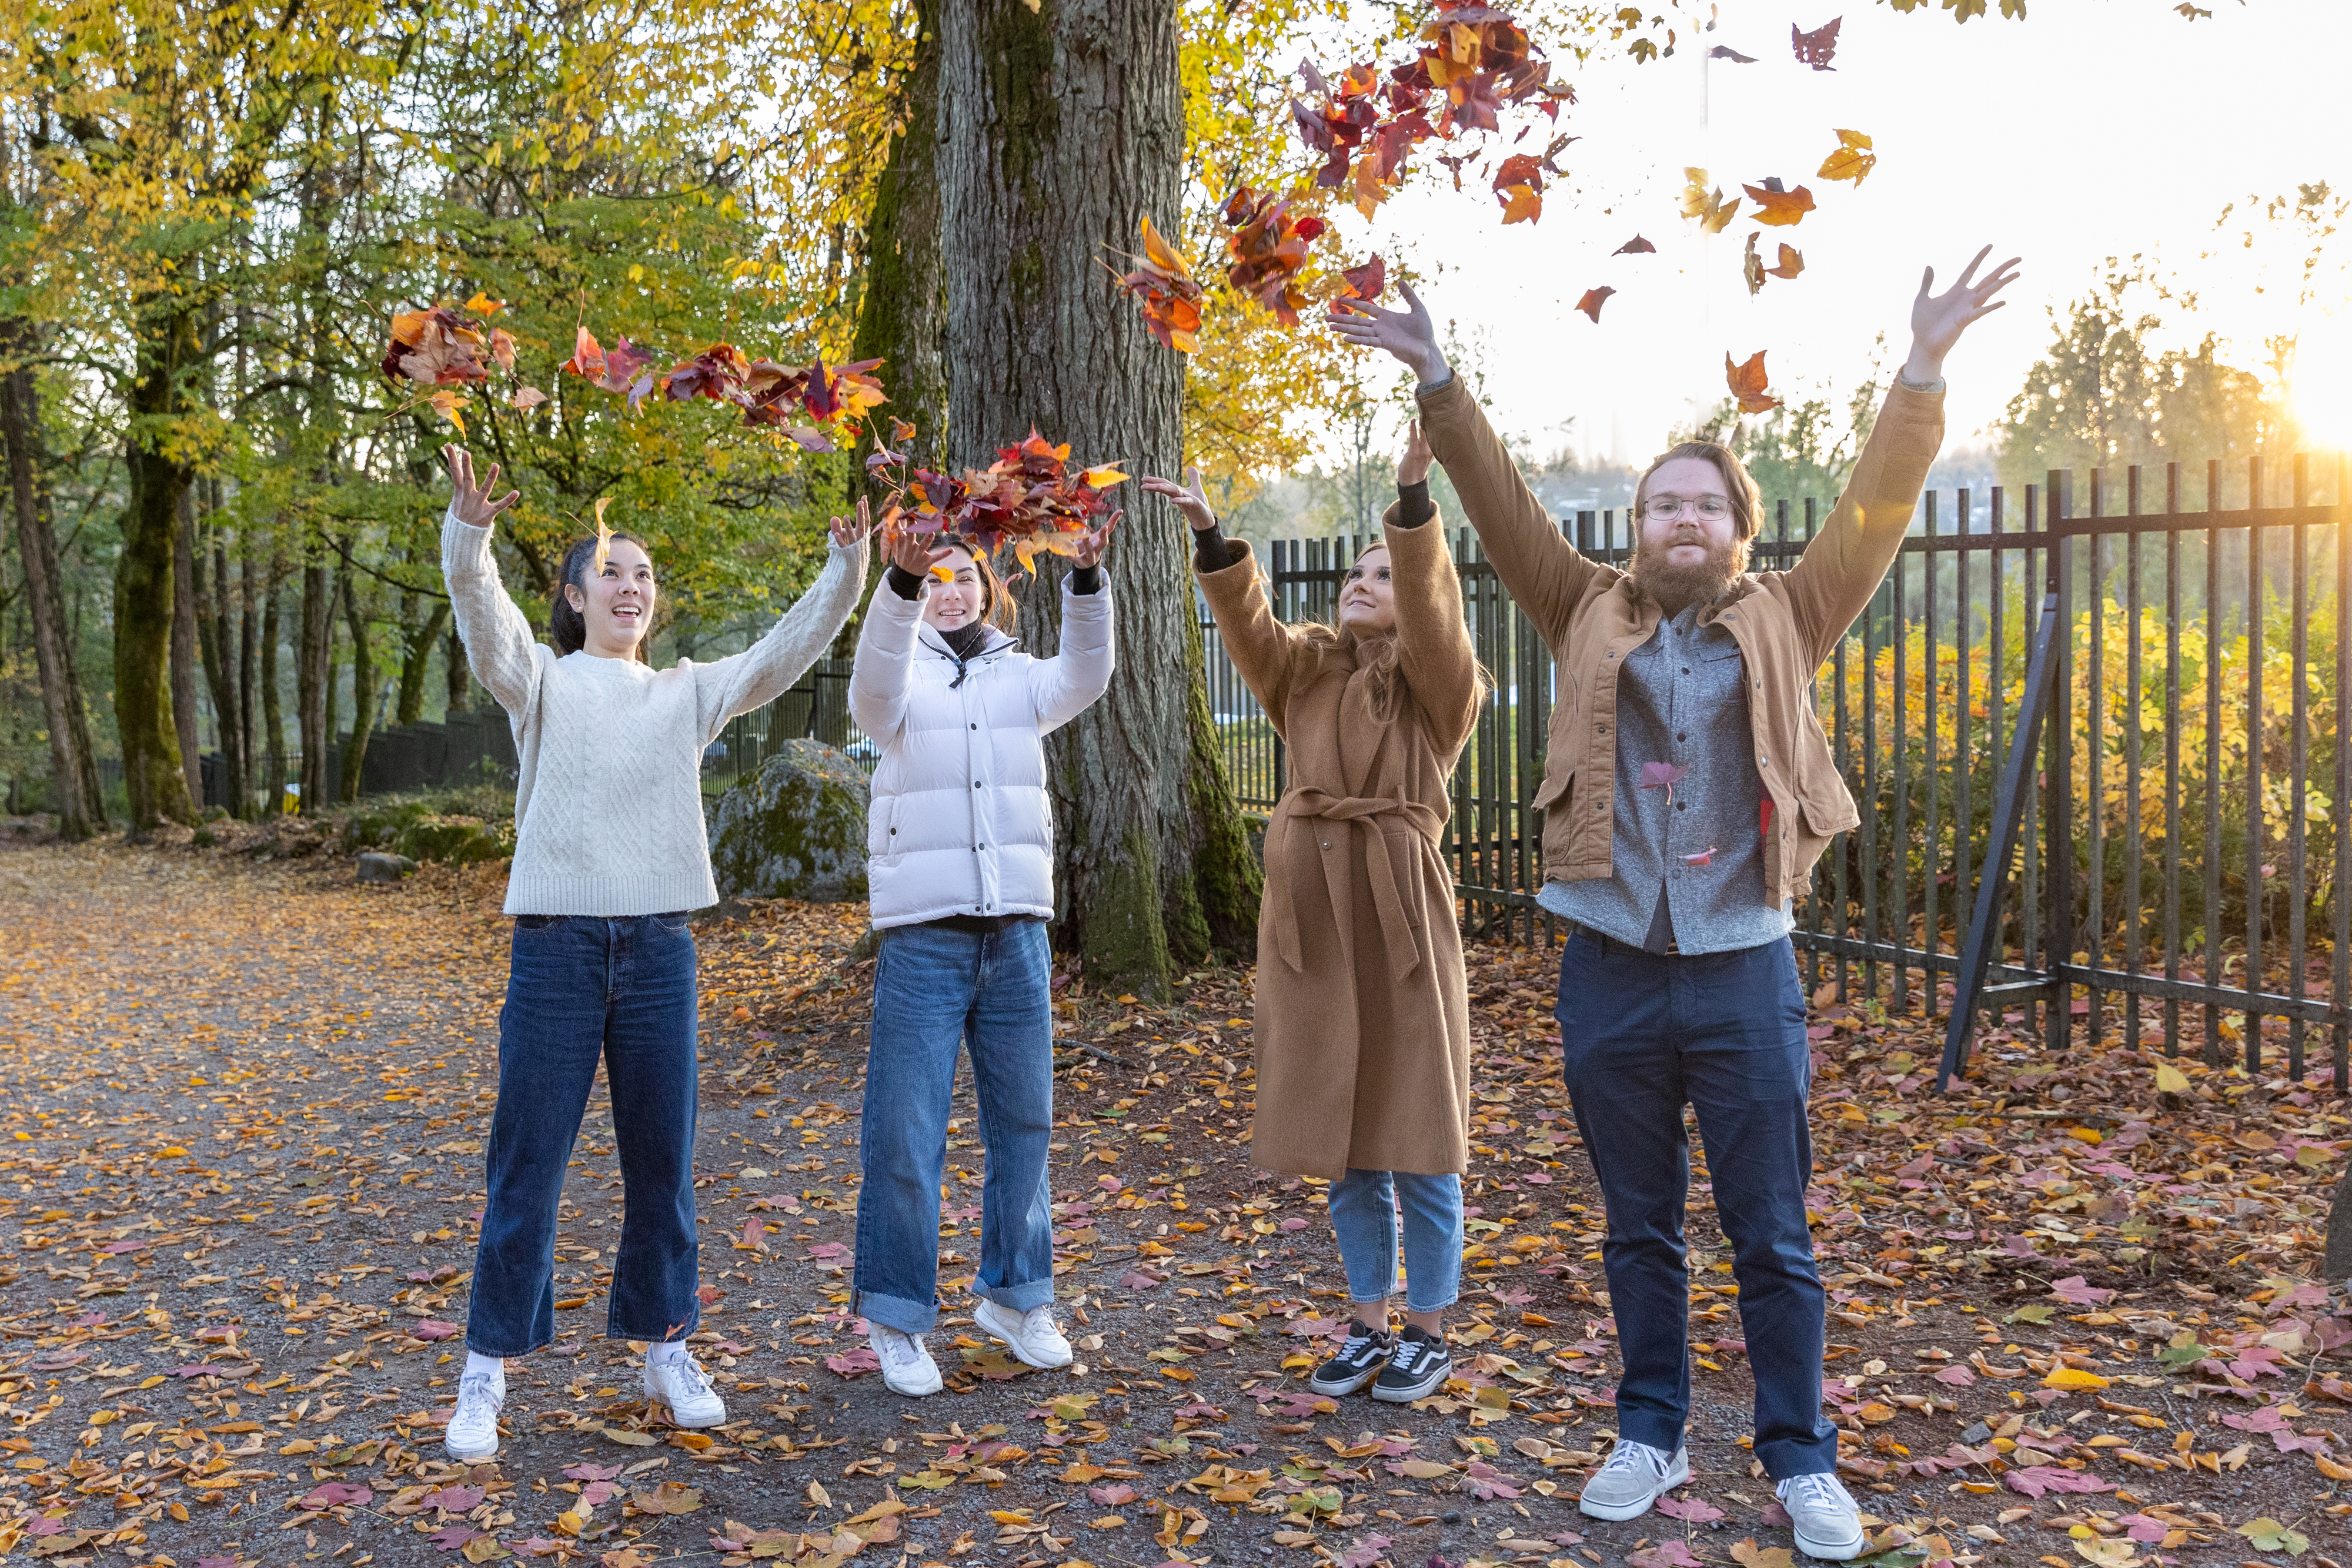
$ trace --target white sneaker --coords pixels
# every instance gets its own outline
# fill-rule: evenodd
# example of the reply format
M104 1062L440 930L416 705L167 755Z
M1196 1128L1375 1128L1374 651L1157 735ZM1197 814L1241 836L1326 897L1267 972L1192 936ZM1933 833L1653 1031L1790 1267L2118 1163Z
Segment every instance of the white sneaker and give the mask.
M1685 1449L1679 1448L1672 1455L1637 1441L1619 1438L1603 1467L1584 1486L1579 1500L1580 1511L1589 1516L1610 1521L1630 1520L1648 1511L1659 1497L1689 1481L1690 1471Z
M1863 1554L1867 1540L1858 1518L1858 1505L1833 1474L1815 1473L1789 1478L1777 1484L1776 1493L1792 1519L1798 1550L1811 1557L1828 1561L1847 1561Z
M1045 1370L1068 1366L1074 1359L1074 1351L1054 1321L1051 1305L1041 1305L1021 1313L982 1297L973 1311L973 1322L1009 1347L1016 1358L1029 1365Z
M938 1393L942 1387L941 1374L921 1338L883 1325L869 1324L868 1344L877 1355L887 1388L904 1396L919 1397Z
M644 1390L648 1400L667 1406L672 1421L680 1427L694 1428L714 1427L726 1422L725 1405L709 1375L691 1354L671 1361L657 1364L649 1359L644 1370Z
M480 1374L461 1377L457 1406L445 1434L445 1451L452 1460L472 1462L494 1458L499 1448L499 1420L505 1396L502 1368L497 1375Z

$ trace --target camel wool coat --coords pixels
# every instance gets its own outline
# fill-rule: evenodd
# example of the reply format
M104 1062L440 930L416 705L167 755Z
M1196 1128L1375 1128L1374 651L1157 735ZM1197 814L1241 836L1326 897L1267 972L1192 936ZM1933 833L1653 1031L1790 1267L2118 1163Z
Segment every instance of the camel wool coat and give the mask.
M1232 660L1288 747L1288 785L1266 831L1255 1003L1256 1095L1253 1162L1269 1171L1338 1180L1349 1168L1444 1175L1465 1169L1471 1084L1465 982L1451 873L1440 851L1451 771L1474 727L1481 681L1441 519L1397 527L1392 507L1386 532L1397 620L1394 696L1386 720L1374 715L1370 675L1352 643L1334 649L1276 621L1245 543L1231 540L1232 564L1199 578Z

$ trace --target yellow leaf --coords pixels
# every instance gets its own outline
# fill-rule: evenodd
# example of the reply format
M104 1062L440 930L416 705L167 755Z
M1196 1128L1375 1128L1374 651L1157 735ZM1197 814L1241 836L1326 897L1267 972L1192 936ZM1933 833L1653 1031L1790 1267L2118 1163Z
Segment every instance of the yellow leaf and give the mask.
M1008 1525L1024 1525L1034 1522L1029 1510L991 1510L991 1517L1000 1524Z
M2315 1466L2323 1477L2336 1480L2352 1479L2352 1467L2338 1463L2322 1452L2315 1455Z
M1105 465L1084 470L1080 476L1081 483L1098 490L1127 480L1130 476L1114 465Z
M2110 1386L2109 1380L2096 1374L2069 1366L2061 1366L2042 1380L2042 1385L2048 1388L2063 1390L2084 1390L2102 1389Z
M1841 145L1830 153L1817 172L1817 177L1836 181L1851 181L1858 186L1874 167L1877 158L1872 150L1873 141L1867 134L1847 130L1836 130Z
M1156 229L1147 214L1141 219L1140 229L1145 257L1154 267L1175 277L1188 278L1192 277L1191 264Z
M1792 1568L1792 1558L1789 1549L1780 1547L1761 1547L1751 1538L1734 1544L1729 1550L1734 1561L1748 1568Z
M650 1434L607 1427L602 1429L602 1435L611 1440L629 1446L654 1446L658 1440Z
M599 497L594 507L597 538L589 576L600 578L608 561L610 543L614 531L605 521L605 512L611 502L611 497Z
M453 424L462 437L465 433L463 412L469 401L454 388L443 387L433 392L427 401L440 416Z
M832 1507L833 1503L829 1494L820 1482L812 1480L809 1485L806 1494L808 1500L821 1507Z
M2189 1078L2180 1070L2168 1063L2158 1062L2156 1068L2156 1083L2160 1092L2174 1094L2188 1094L2191 1087Z
M485 292L478 291L462 307L465 310L478 315L488 316L494 314L504 308L505 301L490 298Z

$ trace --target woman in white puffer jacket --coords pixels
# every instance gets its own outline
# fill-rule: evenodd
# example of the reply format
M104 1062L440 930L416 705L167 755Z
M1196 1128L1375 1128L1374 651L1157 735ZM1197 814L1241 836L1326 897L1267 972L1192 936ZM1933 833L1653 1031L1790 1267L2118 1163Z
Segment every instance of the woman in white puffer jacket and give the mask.
M935 1324L940 1204L947 1125L960 1048L970 1048L986 1165L973 1321L1031 1366L1066 1366L1073 1355L1053 1316L1052 1227L1046 1170L1052 1120L1051 957L1045 925L1054 914L1052 821L1043 739L1101 696L1113 671L1112 609L1099 564L1118 516L1078 545L1062 592L1061 652L1044 660L1022 652L1011 634L1014 607L983 555L955 540L939 549L908 533L887 539L891 566L866 609L851 681L851 713L881 751L870 794L868 881L873 922L881 936L864 1107L853 1300L890 1390L913 1396L938 1392L941 1377L921 1338Z

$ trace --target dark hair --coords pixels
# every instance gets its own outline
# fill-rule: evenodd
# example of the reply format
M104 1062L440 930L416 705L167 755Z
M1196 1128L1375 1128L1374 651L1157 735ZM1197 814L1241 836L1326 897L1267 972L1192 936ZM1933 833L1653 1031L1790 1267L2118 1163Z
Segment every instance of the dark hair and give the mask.
M550 618L550 640L561 657L582 650L585 645L586 631L583 614L571 605L566 589L578 585L587 594L586 575L593 560L598 539L593 535L573 542L565 552L561 571L552 593ZM648 622L647 635L639 639L631 655L641 663L646 660L646 647L652 628ZM646 549L644 541L630 534L616 531L608 537L613 543L626 541Z
M1713 463L1725 481L1733 515L1735 536L1742 542L1755 538L1761 523L1760 491L1738 456L1724 444L1706 440L1685 440L1655 457L1640 477L1633 507L1637 532L1650 479L1666 463L1679 459L1697 459Z
M984 593L982 621L1009 634L1013 632L1017 617L1017 605L1004 586L989 556L970 539L962 537L943 535L936 541L939 547L961 549L971 558Z

